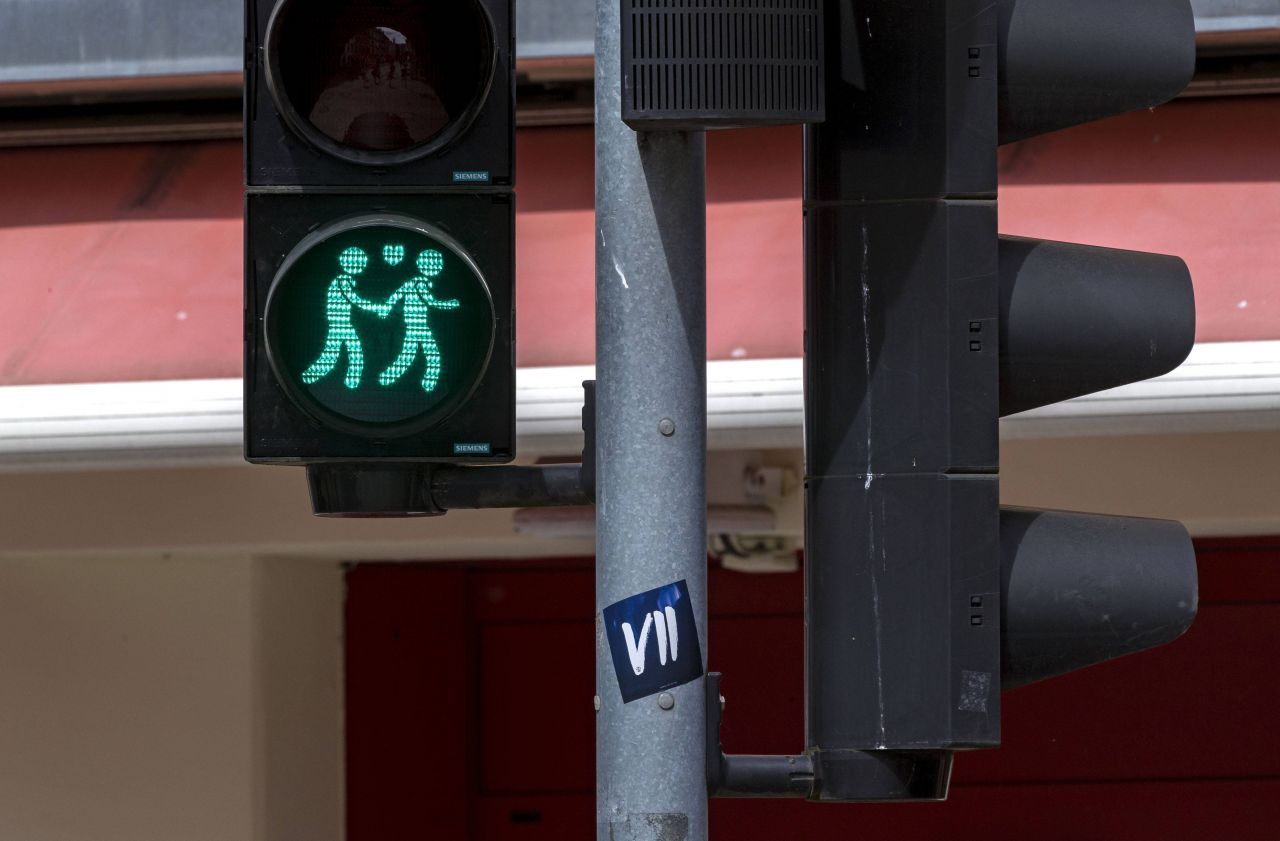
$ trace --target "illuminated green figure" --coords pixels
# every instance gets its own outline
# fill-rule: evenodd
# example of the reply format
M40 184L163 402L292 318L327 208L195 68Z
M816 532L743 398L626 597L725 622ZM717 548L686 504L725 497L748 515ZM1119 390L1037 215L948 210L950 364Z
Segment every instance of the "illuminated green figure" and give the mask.
M418 257L416 263L420 274L407 282L387 301L387 306L393 307L402 300L404 304L405 337L401 352L388 368L379 375L380 384L387 386L397 381L412 366L420 346L426 362L421 384L423 391L429 393L435 389L442 370L440 350L429 323L430 309L456 310L460 305L459 300L439 300L432 295L433 279L443 271L443 256L439 251L425 250Z
M338 261L343 271L329 284L326 295L326 316L328 331L324 347L319 357L302 373L301 378L305 384L313 384L328 374L336 367L344 344L347 352L347 369L343 384L349 389L357 389L363 375L364 357L362 344L352 322L353 305L374 313L381 318L387 318L395 306L391 302L381 304L362 298L355 289L356 276L362 274L368 263L367 255L360 248L350 247L341 252Z

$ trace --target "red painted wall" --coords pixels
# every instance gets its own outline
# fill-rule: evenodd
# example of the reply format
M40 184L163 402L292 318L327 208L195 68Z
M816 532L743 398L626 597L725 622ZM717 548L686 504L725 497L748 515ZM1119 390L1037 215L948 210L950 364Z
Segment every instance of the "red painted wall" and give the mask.
M1280 539L1206 542L1199 546L1202 606L1188 635L1168 646L1018 690L1004 697L1003 748L958 756L951 798L944 804L838 805L785 801L716 800L712 806L712 838L741 840L806 838L983 839L987 841L1177 841L1181 839L1274 839L1280 831L1280 728L1275 727L1280 678L1273 664L1280 633ZM349 572L346 613L348 840L381 841L388 838L573 839L594 837L593 575L588 561L494 565L362 565ZM750 576L712 569L708 665L725 674L724 748L731 752L786 753L803 748L802 589L801 575Z
M0 293L0 384L240 376L241 367L242 187L239 143L228 142L0 150ZM1280 338L1280 296L1275 292L1280 255L1280 96L1187 100L1026 142L1003 151L1001 211L1004 232L1182 254L1191 266L1199 302L1199 339L1206 341ZM708 140L710 358L795 357L801 353L801 148L799 128L711 133ZM586 363L593 357L593 141L590 127L521 130L518 137L518 270L519 364L529 366Z

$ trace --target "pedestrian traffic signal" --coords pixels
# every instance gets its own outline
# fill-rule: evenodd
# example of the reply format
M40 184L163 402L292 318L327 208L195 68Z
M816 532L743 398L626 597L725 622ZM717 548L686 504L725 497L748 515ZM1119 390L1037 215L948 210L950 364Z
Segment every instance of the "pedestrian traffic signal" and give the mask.
M1185 87L1194 66L1194 21L1187 0L827 0L827 121L806 130L806 405L807 745L815 767L816 798L837 800L945 797L952 749L998 746L1001 690L1172 640L1188 626L1196 610L1196 563L1186 531L1178 523L998 508L998 417L1163 373L1182 362L1194 339L1194 303L1187 269L1178 258L997 236L997 144L1166 101Z
M514 458L514 205L513 186L514 42L511 0L248 0L246 21L246 204L245 451L250 462L308 464L314 488L332 485L321 474L343 461L342 477L359 474L362 482L407 489L414 462L504 462ZM395 491L361 493L380 497L377 510L350 513L396 513ZM355 496L319 512L361 506ZM423 508L406 497L401 513Z

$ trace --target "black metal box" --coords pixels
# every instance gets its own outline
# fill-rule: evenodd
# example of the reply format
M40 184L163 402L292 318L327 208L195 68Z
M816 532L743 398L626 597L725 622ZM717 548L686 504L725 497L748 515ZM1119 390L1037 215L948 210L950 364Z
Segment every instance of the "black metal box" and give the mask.
M689 130L816 122L825 117L823 12L821 0L621 0L622 120L636 130Z

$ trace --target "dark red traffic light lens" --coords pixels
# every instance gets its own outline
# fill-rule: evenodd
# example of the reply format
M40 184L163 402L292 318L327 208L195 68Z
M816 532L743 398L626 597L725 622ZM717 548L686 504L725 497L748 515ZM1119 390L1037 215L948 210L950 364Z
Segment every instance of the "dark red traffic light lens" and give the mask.
M294 129L325 150L344 158L372 164L398 162L430 153L466 130L486 96L494 68L493 28L478 0L282 0L272 19L267 40L269 82L278 107Z

